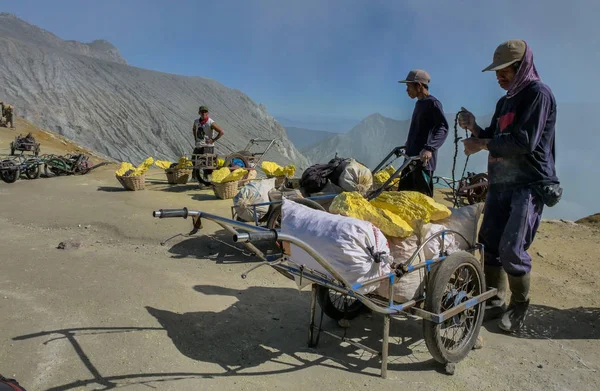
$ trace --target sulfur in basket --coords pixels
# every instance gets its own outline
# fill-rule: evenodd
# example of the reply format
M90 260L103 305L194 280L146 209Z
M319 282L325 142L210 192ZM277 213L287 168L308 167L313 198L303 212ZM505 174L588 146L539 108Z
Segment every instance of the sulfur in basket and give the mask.
M255 179L257 175L257 171L253 169L249 169L248 172L241 180L221 183L213 183L212 185L215 196L220 199L233 199L238 192L239 188L249 182Z

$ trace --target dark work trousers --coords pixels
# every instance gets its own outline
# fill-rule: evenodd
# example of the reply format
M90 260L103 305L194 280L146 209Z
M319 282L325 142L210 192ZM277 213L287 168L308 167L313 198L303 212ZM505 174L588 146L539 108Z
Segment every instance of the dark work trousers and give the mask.
M539 226L544 205L530 187L500 192L490 189L485 202L483 222L479 234L479 242L485 246L485 264L495 266L502 266L507 273L514 276L521 276L531 271L531 258L527 252L534 239L536 233Z
M410 166L406 168L402 171L401 177L406 174L408 175L399 181L398 191L416 191L424 194L433 197L433 172L425 169L421 164L418 164L413 171L409 173L410 169Z

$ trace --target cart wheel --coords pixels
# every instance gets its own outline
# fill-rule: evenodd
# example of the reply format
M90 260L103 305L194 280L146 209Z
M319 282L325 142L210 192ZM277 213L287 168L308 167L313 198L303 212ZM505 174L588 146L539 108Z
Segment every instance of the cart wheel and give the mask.
M14 183L20 176L20 170L19 168L15 166L14 169L4 170L0 172L0 178L6 183Z
M35 166L25 171L25 174L28 179L38 179L40 176L41 172L40 165L36 164Z
M319 285L317 288L317 298L320 306L325 314L332 319L338 321L342 319L352 320L358 316L363 309L363 304L356 299ZM344 309L346 305L348 309Z
M246 168L250 167L248 159L248 157L243 154L239 153L232 153L225 157L224 162L224 167L229 167L233 160L234 159L239 159L244 163L245 167Z
M425 310L437 314L444 312L486 291L481 264L472 254L462 251L450 255L440 263L433 266L427 286L425 305ZM429 351L435 360L442 364L457 363L467 356L473 347L477 340L482 322L485 303L479 303L439 324L423 319L423 328L424 338Z
M469 185L484 184L479 187L471 189L467 192L467 198L470 204L472 205L480 202L484 202L488 191L488 178L487 174L483 173L479 174L473 176L470 180Z
M267 221L267 228L272 229L281 229L281 204L274 207ZM316 202L312 200L301 198L294 198L290 200L313 209L324 211L326 211L323 206Z

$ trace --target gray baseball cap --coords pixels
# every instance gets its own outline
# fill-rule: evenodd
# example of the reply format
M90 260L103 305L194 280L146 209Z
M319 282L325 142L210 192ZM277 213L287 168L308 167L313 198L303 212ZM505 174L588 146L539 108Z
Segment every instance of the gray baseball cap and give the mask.
M430 83L430 76L426 71L418 69L414 70L411 70L408 74L405 80L403 80L397 81L400 83L419 83L429 85Z
M489 71L496 71L502 69L523 59L526 49L526 43L522 40L515 39L504 42L497 47L493 56L493 62L489 66L482 70L482 72Z

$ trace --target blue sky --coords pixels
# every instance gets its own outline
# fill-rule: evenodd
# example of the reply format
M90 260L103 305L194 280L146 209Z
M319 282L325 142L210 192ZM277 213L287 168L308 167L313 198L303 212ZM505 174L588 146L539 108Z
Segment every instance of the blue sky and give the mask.
M272 115L294 119L309 118L320 119L343 118L357 121L375 112L397 119L409 119L414 105L397 82L412 68L425 68L432 76L431 92L441 100L447 112L457 111L462 104L478 114L489 114L503 91L496 85L494 74L480 71L490 62L495 47L505 39L522 38L531 45L538 70L543 80L551 86L559 102L599 102L600 79L596 76L600 60L600 28L595 19L600 13L600 1L513 0L499 1L390 0L300 1L247 0L192 1L114 0L95 1L73 0L33 1L29 0L9 1L0 0L0 11L12 13L63 38L88 42L95 39L106 39L115 45L130 65L171 73L208 77L248 94L255 102L264 104Z

